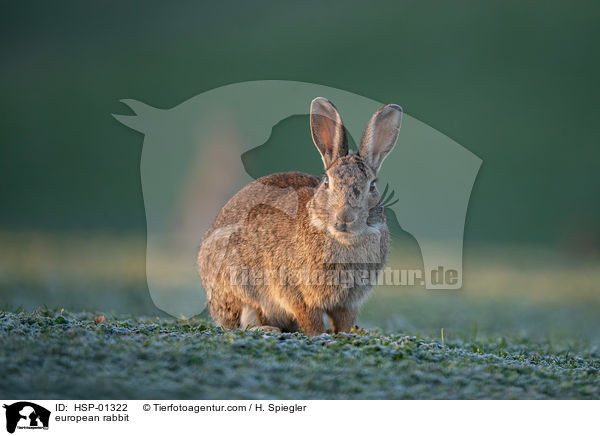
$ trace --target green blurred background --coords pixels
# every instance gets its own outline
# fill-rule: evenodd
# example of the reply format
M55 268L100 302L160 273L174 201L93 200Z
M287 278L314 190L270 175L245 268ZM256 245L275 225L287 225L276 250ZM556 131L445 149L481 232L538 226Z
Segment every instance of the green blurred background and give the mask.
M3 3L0 19L1 70L0 163L0 304L9 307L47 304L70 308L137 313L156 313L144 285L145 221L139 166L143 137L112 119L111 113L129 113L119 100L130 97L160 108L170 108L206 90L232 83L251 80L278 79L312 82L339 88L380 101L401 104L407 113L444 133L484 160L473 190L465 230L465 274L466 292L451 295L421 291L401 294L402 323L378 309L385 293L364 311L365 322L433 332L445 324L460 327L485 324L485 305L492 312L494 298L502 298L512 318L525 297L541 321L527 330L549 330L557 318L555 310L569 310L562 325L574 323L571 332L594 338L599 310L598 262L600 238L599 128L600 60L598 53L600 4L592 2L467 1L407 2L148 2L35 2ZM493 331L519 327L510 317L489 325ZM552 310L544 307L556 300Z

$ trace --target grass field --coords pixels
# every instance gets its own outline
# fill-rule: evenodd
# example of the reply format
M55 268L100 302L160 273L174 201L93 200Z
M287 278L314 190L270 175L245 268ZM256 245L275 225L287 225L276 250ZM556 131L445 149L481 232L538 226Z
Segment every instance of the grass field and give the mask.
M176 320L154 308L143 282L144 267L143 242L124 238L48 239L33 237L30 244L3 239L0 252L0 368L0 397L5 398L300 398L600 398L600 270L596 261L571 262L563 256L534 249L478 249L477 256L465 257L465 289L454 292L434 292L421 289L378 288L362 310L358 321L361 329L351 334L308 338L300 334L270 334L258 332L226 331L215 327L204 314L188 321ZM97 325L93 319L103 313L107 320ZM83 249L92 244L96 250Z
M600 394L600 354L596 348L581 346L575 351L545 342L536 342L520 337L505 337L472 341L450 340L443 343L426 337L385 334L375 331L308 338L300 334L268 334L259 332L225 331L198 320L184 322L142 318L113 320L96 325L90 313L71 314L41 310L36 312L0 313L1 370L5 375L0 381L0 395L4 398L198 398L225 399L237 398L286 399L320 398L331 399L361 398L365 399L402 398L408 399L443 398L598 398Z

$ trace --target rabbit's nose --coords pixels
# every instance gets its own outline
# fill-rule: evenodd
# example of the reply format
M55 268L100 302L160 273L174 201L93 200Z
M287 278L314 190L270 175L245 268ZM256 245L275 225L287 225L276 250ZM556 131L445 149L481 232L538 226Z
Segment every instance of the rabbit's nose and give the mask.
M347 229L347 224L344 222L337 221L335 224L336 231L337 230L343 232L345 232Z
M353 223L356 219L356 215L350 209L346 208L339 212L336 216L335 228L339 231L347 231L348 225Z

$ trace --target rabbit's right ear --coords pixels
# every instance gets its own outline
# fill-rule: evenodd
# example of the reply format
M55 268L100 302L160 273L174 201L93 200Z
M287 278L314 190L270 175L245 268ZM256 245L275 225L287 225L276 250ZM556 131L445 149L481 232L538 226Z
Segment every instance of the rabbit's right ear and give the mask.
M328 100L322 97L318 97L311 102L310 119L312 137L315 144L321 155L326 170L339 158L348 154L348 142L343 124L340 116L334 105Z

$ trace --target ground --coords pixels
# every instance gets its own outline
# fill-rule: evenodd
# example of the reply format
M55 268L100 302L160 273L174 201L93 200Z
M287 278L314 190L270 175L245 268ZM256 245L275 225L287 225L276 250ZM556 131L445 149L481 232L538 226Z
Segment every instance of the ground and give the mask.
M358 330L350 334L326 335L308 338L301 334L280 334L224 330L200 320L183 321L137 318L109 319L97 325L91 313L71 313L42 309L32 312L0 312L0 372L5 375L0 379L0 396L4 398L83 398L274 399L444 399L507 398L600 398L600 353L597 348L582 347L575 351L517 337L467 341L456 340L444 341L423 337Z
M357 323L362 328L351 334L308 338L300 334L278 334L221 330L204 313L189 320L177 320L153 306L145 281L145 239L133 240L122 237L11 236L0 237L0 397L8 399L79 398L123 398L216 399L255 398L286 399L337 398L365 399L376 398L600 398L600 262L596 259L575 260L570 254L550 253L532 247L482 248L470 246L465 256L463 290L437 291L406 287L378 287L361 309ZM93 320L102 314L107 319L97 325ZM163 269L168 270L172 262L167 258Z

